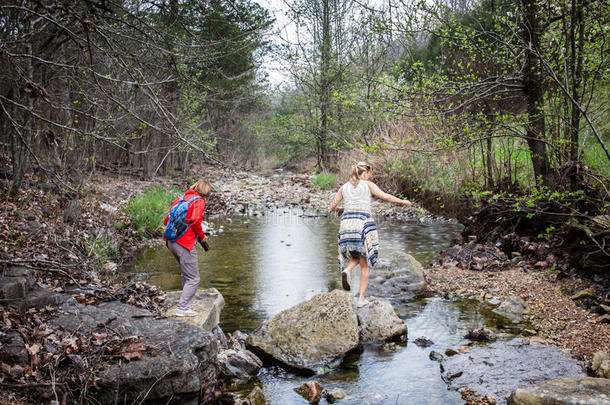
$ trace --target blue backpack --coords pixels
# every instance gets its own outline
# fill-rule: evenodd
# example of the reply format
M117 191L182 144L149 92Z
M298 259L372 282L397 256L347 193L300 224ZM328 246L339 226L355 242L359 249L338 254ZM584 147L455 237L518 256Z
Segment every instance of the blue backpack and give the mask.
M174 242L184 234L188 228L189 224L187 224L185 220L189 205L194 200L202 198L201 196L195 196L184 202L184 195L175 206L170 211L168 217L168 222L163 236L170 242Z

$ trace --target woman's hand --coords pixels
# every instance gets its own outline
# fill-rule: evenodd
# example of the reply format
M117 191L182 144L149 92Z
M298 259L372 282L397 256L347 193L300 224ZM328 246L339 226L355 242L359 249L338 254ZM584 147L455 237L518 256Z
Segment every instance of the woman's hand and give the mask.
M411 207L413 205L410 201L406 200L402 200L401 204L406 206L407 207Z

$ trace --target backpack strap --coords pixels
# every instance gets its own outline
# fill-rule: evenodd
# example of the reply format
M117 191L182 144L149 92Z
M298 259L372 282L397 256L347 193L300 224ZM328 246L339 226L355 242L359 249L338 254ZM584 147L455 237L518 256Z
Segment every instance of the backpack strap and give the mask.
M190 203L198 199L201 199L202 197L197 195L197 196L192 197L188 200L186 201L187 207L190 206ZM184 221L188 224L186 216L185 217ZM184 197L182 197L181 202L183 198ZM188 211L188 208L187 209Z
M199 196L193 196L195 197L191 197L188 201L187 199L187 205L190 205L191 202L197 199L201 199L203 197ZM181 197L181 201L183 201L183 198L185 197Z

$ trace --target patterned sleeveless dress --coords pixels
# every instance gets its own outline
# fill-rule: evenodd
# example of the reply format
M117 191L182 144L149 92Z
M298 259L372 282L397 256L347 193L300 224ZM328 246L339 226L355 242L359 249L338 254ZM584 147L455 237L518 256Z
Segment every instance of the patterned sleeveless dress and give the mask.
M360 257L366 258L368 266L372 270L376 263L378 258L379 239L375 224L371 212L371 193L367 181L361 179L355 188L350 181L342 186L342 192L344 203L344 212L342 216L338 236L338 261L340 272L344 268L346 264L351 258Z

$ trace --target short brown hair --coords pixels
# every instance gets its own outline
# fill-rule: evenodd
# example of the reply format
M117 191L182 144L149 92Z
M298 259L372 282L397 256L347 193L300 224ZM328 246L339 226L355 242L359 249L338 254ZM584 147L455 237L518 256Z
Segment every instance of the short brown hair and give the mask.
M205 198L206 198L210 195L211 191L211 185L204 179L202 178L198 180L188 189L196 191L199 195L200 195Z

